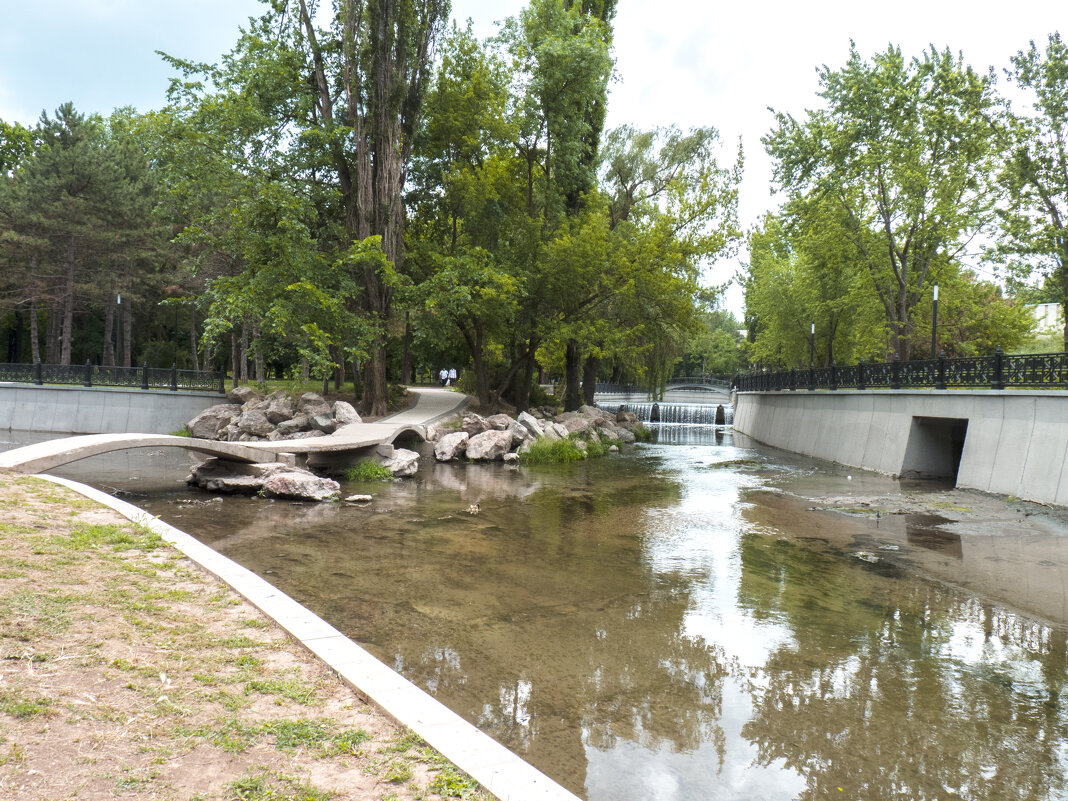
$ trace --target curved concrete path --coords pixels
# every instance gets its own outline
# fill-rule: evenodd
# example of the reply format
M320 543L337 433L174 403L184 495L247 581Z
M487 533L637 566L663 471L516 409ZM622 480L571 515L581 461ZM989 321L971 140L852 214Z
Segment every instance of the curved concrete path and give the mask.
M411 408L373 423L354 423L343 426L330 435L305 439L258 442L225 442L168 435L134 433L118 434L93 434L50 440L0 453L0 468L30 474L46 471L61 465L109 452L133 448L175 447L242 462L283 461L294 464L294 454L337 453L363 449L390 442L408 431L425 439L425 426L463 407L469 400L468 396L445 389L413 387L409 389L418 396L416 402Z

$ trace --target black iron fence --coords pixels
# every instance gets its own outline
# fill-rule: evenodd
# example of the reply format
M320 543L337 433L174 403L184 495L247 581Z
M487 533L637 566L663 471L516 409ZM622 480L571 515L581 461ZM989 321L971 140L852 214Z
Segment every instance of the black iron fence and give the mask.
M100 366L88 362L84 365L55 365L38 363L0 364L0 383L16 383L41 385L61 385L138 388L144 390L195 391L225 393L225 372L180 370L175 366L165 368Z
M857 363L853 365L771 372L761 372L735 375L731 388L742 391L835 390L839 389L966 388L1000 389L1023 388L1068 389L1068 353L1006 355L998 348L993 355L974 357L929 359L925 360Z

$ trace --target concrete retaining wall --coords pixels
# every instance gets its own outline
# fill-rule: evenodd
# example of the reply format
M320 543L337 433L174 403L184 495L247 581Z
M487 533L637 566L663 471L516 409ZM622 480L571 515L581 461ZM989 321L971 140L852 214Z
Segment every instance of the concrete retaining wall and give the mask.
M932 421L967 421L967 427L957 475L957 486L1068 506L1068 391L1005 391L869 390L865 391L738 393L735 402L734 428L760 442L797 453L894 475L933 468L944 456L935 453L938 437L929 436Z
M224 396L218 394L113 388L41 387L0 384L0 430L26 430L68 434L101 433L169 433L180 429L197 414L212 405L225 402Z

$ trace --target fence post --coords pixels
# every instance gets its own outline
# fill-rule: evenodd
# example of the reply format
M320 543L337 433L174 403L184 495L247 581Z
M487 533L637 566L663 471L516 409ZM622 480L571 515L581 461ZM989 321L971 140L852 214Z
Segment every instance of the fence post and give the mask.
M92 367L91 360L88 358L85 364L85 368L84 387L92 387Z
M994 356L994 370L992 386L993 389L1003 390L1005 386L1003 378L1003 366L1004 354L999 344L996 348Z
M43 385L43 368L42 363L39 358L35 363L35 384L39 386Z
M172 363L171 378L170 387L171 391L177 391L177 367L176 362Z
M146 361L141 368L141 374L142 378L141 383L141 390L148 390L149 386L148 379L148 366Z
M895 353L891 366L891 383L890 385L892 389L901 389L900 370L900 357Z
M857 365L856 372L857 377L856 382L858 390L865 390L864 364L863 359L860 358Z
M225 395L226 393L226 389L225 385L226 377L226 372L225 367L219 371L220 378L219 385L219 393Z
M814 391L816 387L815 368L810 366L808 373L809 373L808 388L809 391Z
M835 392L838 388L838 374L836 360L832 360L830 371L830 390Z

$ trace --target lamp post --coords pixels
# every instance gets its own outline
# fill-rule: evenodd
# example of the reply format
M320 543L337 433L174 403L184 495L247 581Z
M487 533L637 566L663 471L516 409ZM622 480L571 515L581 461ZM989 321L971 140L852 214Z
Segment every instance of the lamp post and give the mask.
M121 354L122 334L122 308L121 293L117 293L117 316L115 364L119 366L125 366L122 360Z
M814 342L815 326L814 321L811 325L810 334L810 370L814 368Z
M936 282L933 287L933 303L932 324L931 347L931 359L937 358L937 326L938 300L939 288Z

